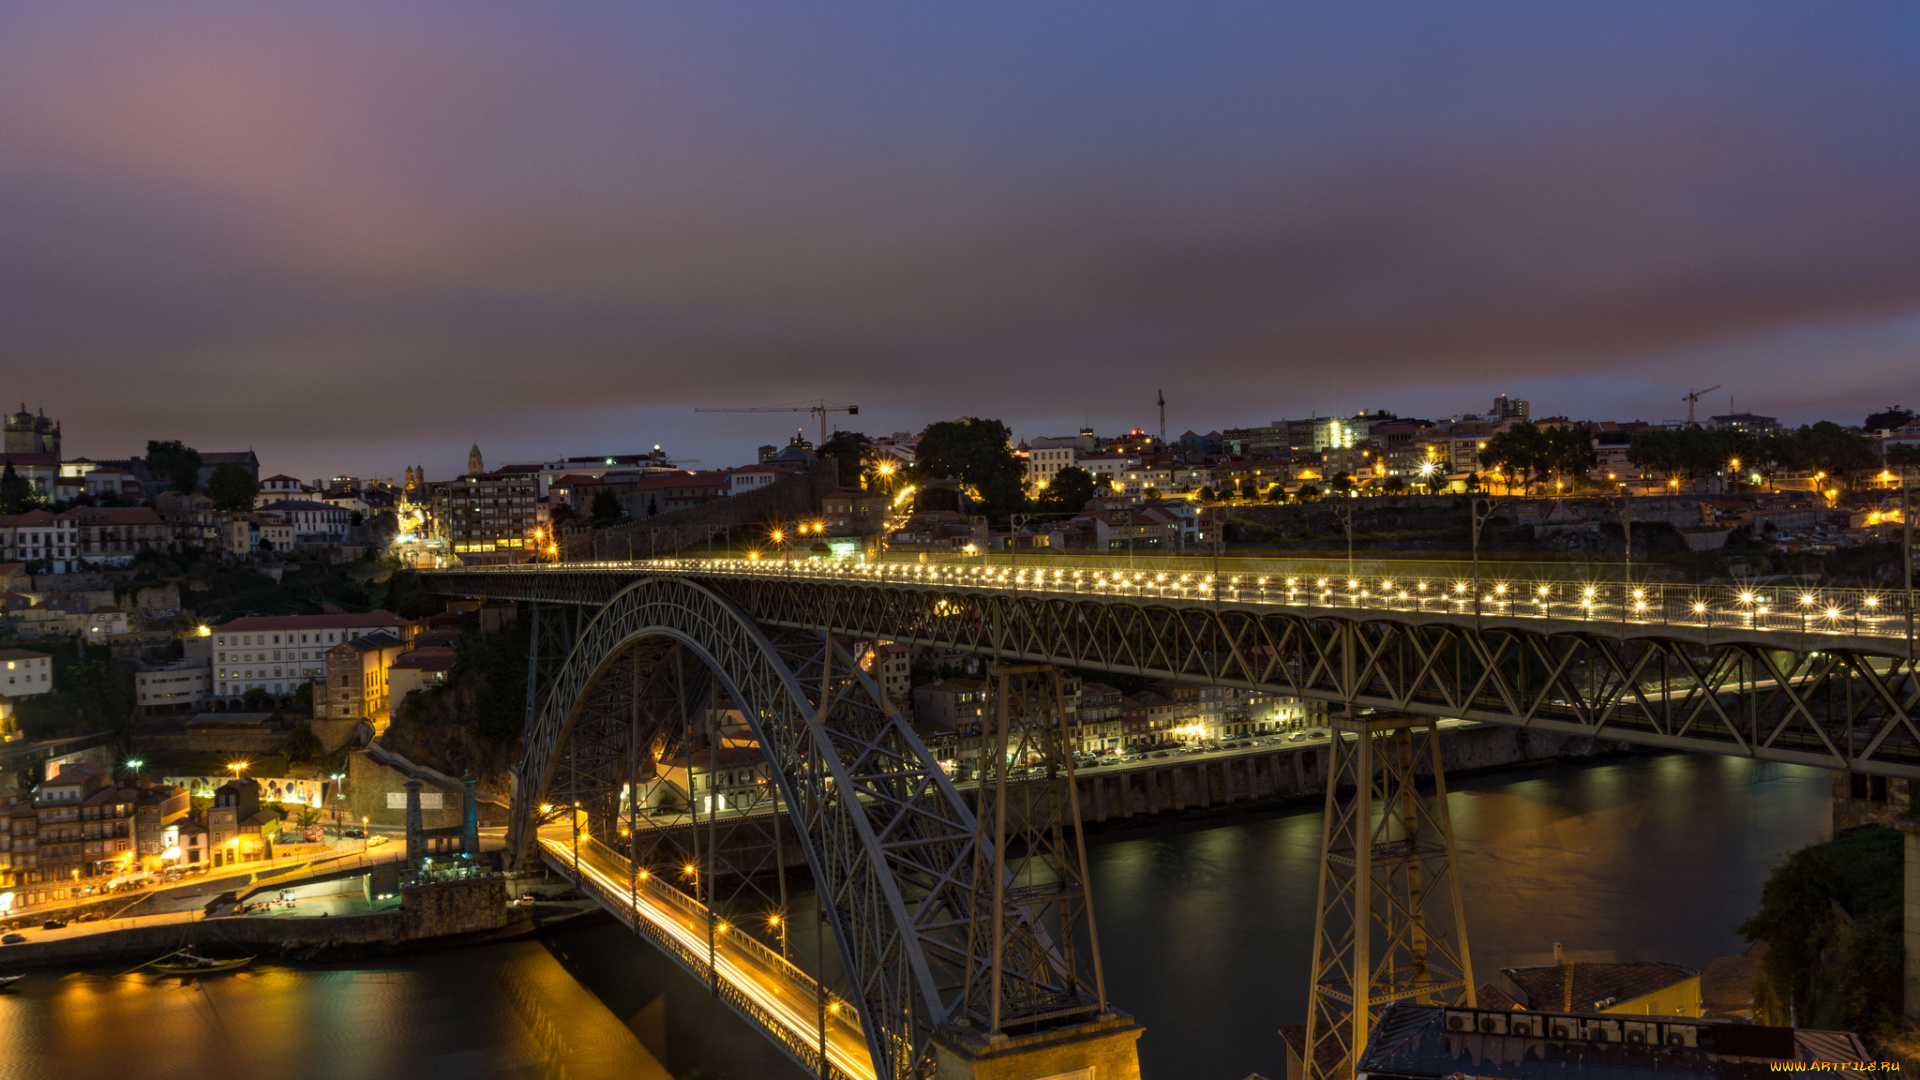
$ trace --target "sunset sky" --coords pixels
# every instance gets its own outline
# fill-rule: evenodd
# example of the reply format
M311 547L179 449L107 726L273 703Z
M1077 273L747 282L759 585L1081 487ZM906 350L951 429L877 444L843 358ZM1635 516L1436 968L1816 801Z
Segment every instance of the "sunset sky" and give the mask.
M394 476L415 460L448 477L477 440L491 462L665 447L709 466L738 464L809 418L694 415L696 405L767 405L820 396L861 405L857 427L875 435L968 413L1005 419L1020 436L1152 424L1154 391L1165 388L1171 433L1378 407L1424 417L1480 410L1500 391L1577 418L1676 418L1688 387L1726 384L1702 405L1851 423L1888 402L1920 406L1920 9L1910 4L872 3L102 3L0 4L0 396L62 417L68 456L121 457L160 437L219 451L254 447L268 472Z

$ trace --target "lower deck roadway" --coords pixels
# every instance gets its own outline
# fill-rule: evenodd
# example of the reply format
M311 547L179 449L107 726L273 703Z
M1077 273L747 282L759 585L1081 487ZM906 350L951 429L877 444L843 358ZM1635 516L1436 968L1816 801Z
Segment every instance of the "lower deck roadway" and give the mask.
M544 859L557 870L591 887L596 899L636 931L635 918L645 920L647 929L704 961L710 947L707 909L651 877L632 879L628 861L597 843L582 840L576 868L571 828L547 827L539 837ZM741 933L721 931L713 934L714 965L721 978L782 1030L767 1032L777 1043L817 1048L820 1041L820 1004L816 981ZM842 1005L827 1014L827 1059L838 1071L855 1080L874 1080L875 1073L857 1010ZM766 1023L762 1018L748 1016L749 1023Z

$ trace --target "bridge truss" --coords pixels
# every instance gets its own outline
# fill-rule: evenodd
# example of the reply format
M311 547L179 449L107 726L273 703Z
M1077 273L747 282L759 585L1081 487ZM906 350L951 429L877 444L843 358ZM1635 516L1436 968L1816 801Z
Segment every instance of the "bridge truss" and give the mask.
M1698 627L1438 612L1349 609L1336 604L1287 606L1197 598L1067 594L969 586L720 571L696 566L672 569L697 576L760 625L941 646L998 657L1266 690L1350 707L1484 721L1657 746L1920 779L1920 669L1902 639L1735 626ZM466 595L595 605L647 570L641 567L586 569L561 566L534 571L464 571L437 576Z
M1099 1012L1100 1000L1067 962L1017 890L983 888L976 875L981 864L993 865L994 852L981 850L975 820L945 775L855 661L843 639L816 630L762 627L712 587L680 577L648 576L609 596L580 627L563 663L543 667L541 626L561 625L565 606L536 608L532 673L551 675L534 688L525 758L519 767L509 849L530 858L546 824L569 816L588 841L626 854L636 879L645 858L635 796L676 750L696 761L700 738L688 716L715 683L740 708L769 767L772 784L810 867L867 1040L875 1076L916 1076L936 1029L1026 1025ZM982 897L1012 896L992 918L978 910ZM715 875L709 862L705 890L711 912ZM715 850L713 809L709 807L707 853Z

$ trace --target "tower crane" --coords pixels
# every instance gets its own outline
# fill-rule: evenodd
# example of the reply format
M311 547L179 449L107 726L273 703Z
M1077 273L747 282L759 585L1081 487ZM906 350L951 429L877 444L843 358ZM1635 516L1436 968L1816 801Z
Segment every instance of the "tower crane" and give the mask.
M1718 384L1700 391L1690 391L1688 395L1682 396L1688 405L1687 425L1690 430L1695 424L1694 418L1695 406L1699 398L1722 387Z
M859 414L858 405L834 405L823 399L817 399L810 403L806 402L764 407L698 407L693 410L700 413L744 413L803 412L817 415L820 423L820 444L816 444L816 449L827 441L827 414L831 412L844 412L851 416Z

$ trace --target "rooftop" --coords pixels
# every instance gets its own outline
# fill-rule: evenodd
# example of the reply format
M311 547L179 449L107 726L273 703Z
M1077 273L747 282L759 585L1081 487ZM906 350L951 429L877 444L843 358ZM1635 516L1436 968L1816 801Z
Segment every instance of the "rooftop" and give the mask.
M1681 965L1663 962L1602 963L1571 961L1561 964L1536 967L1503 969L1503 974L1521 993L1513 996L1528 1009L1568 1010L1601 1009L1658 991L1698 975L1698 970Z
M237 618L215 628L219 633L291 630L371 629L377 627L405 625L410 621L382 609L378 609L367 613L288 616L253 616Z
M1505 1080L1628 1080L1632 1078L1714 1077L1718 1080L1757 1080L1772 1073L1778 1061L1855 1062L1869 1060L1865 1045L1852 1033L1775 1027L1688 1018L1611 1014L1533 1013L1395 1003L1381 1016L1355 1070L1381 1080L1408 1080L1467 1076Z

